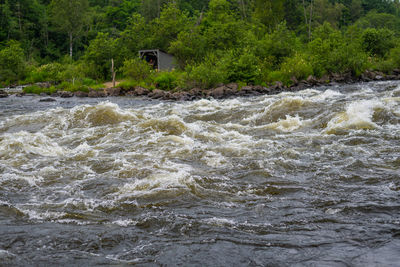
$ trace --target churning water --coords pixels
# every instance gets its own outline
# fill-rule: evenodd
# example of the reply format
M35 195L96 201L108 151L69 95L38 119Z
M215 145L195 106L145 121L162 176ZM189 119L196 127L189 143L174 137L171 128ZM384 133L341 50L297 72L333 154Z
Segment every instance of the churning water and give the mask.
M400 84L396 81L316 88L270 96L187 102L161 102L127 98L91 99L60 99L51 103L39 102L39 97L12 97L0 100L0 265L116 265L137 264L141 265L196 266L303 266L394 266L400 263Z

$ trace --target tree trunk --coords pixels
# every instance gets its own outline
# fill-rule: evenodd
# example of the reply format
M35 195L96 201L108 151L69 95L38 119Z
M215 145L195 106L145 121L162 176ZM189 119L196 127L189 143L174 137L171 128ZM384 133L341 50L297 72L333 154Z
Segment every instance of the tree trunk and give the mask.
M71 31L69 34L69 54L71 59L72 59L73 51L73 36Z
M112 81L112 86L115 87L115 80L116 72L114 70L114 61L112 57L111 61L111 65Z
M311 0L310 5L310 9L309 24L309 31L308 29L309 40L311 40L311 26L312 22L313 6L313 1Z
M302 0L304 13L304 21L307 26L307 24L308 21L307 16L306 5L304 0Z

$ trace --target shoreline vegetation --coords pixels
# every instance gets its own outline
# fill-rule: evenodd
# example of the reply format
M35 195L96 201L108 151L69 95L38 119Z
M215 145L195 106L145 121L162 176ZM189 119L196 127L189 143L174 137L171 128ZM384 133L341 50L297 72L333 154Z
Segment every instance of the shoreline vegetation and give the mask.
M126 95L148 97L153 99L190 100L201 98L221 98L262 94L271 94L326 84L364 82L375 80L400 80L400 0L242 0L238 1L218 0L124 0L113 1L87 0L4 0L0 1L1 26L0 31L0 88L26 84L22 94L33 94L64 97L97 97ZM144 49L159 49L175 56L176 68L170 71L156 71L147 61L138 58L138 51ZM121 82L114 89L104 85L112 76ZM4 91L0 91L0 98L9 95Z
M309 88L326 85L331 86L339 84L349 84L353 83L377 81L400 80L400 69L395 69L388 75L381 72L376 72L368 70L358 77L352 77L350 74L344 75L335 74L318 79L311 75L306 80L296 81L288 86L283 84L281 81L277 81L273 84L268 86L254 85L243 85L236 83L220 84L213 88L208 89L194 88L187 90L174 89L169 91L157 89L150 90L141 86L125 87L127 86L119 87L121 86L94 89L89 87L88 90L65 91L51 90L52 85L47 82L38 83L24 87L22 92L18 93L8 93L0 89L0 98L8 97L10 95L16 95L18 98L26 95L39 95L46 98L39 100L44 102L49 101L56 101L52 97L70 98L71 97L90 97L95 98L123 96L132 97L144 97L150 99L180 101L190 101L202 99L223 99L233 97L244 96L270 95L285 92L298 91ZM32 92L32 89L38 89L38 92Z

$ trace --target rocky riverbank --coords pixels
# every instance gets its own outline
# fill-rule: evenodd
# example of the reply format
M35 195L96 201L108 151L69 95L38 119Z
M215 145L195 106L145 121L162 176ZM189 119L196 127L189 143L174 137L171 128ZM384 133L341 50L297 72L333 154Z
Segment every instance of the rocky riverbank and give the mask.
M337 74L327 75L320 78L310 76L305 80L299 81L292 77L292 86L286 86L281 82L277 82L267 87L259 85L248 85L240 88L237 83L221 84L211 89L194 88L190 90L182 90L166 91L158 89L151 90L138 86L126 89L118 87L112 88L106 88L102 90L90 90L86 92L79 91L75 92L65 91L59 91L49 96L62 98L75 97L97 97L122 96L145 97L152 99L180 101L188 101L205 98L209 98L220 99L239 96L251 96L265 94L276 94L285 91L296 91L311 87L325 85L345 84L360 82L380 81L389 80L400 80L400 69L394 69L390 75L379 72L371 71L366 71L358 77L353 77L350 73L346 74ZM0 90L0 97L7 97L9 94L3 90ZM47 86L47 83L40 83L39 86ZM23 93L18 93L17 96L21 96L26 95ZM47 98L49 95L41 94Z

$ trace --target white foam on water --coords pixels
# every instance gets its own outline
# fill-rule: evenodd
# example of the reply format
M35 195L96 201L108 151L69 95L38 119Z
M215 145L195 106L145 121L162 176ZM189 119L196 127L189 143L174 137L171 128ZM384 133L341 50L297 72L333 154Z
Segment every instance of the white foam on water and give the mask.
M222 226L220 227L227 226L233 226L237 225L237 222L234 220L225 218L211 217L213 218L208 218L203 220L202 219L203 223L216 226Z
M18 256L6 250L0 249L0 261L1 259L14 258Z
M369 129L373 129L379 127L372 121L372 117L376 108L383 108L382 102L378 100L364 100L362 101L352 102L347 106L345 111L336 115L334 118L329 121L325 130L326 133L331 134L341 130L348 130L352 129L354 130Z
M293 117L287 114L285 119L282 119L277 122L268 124L263 127L264 128L282 131L283 132L292 132L300 128L309 122L311 122L308 120L304 121L297 115Z
M324 101L333 99L344 96L343 94L338 91L336 91L328 89L322 92L318 92L318 94L309 98L313 101Z
M193 179L188 171L188 166L178 166L178 164L169 164L168 169L158 171L142 179L135 179L131 182L126 183L121 187L119 188L118 197L123 198L129 196L142 196L150 194L154 194L160 191L165 190L169 190L183 188L187 188L187 183L193 183Z
M36 187L39 185L37 184L43 181L43 178L39 176L39 177L35 175L20 174L12 173L5 173L0 176L0 182L10 181L15 180L16 182L15 186L18 187L22 186L17 182L20 180L26 181L29 185L29 186Z
M137 225L138 221L130 219L126 219L124 220L116 220L111 222L111 224L113 224L124 227Z
M17 207L23 214L27 215L30 220L40 221L51 220L55 220L63 217L68 213L63 212L47 211L43 211L43 212L36 210L30 209L21 205L18 205Z
M34 133L29 133L25 131L21 131L19 132L10 134L10 133L3 134L2 139L0 142L0 157L7 158L13 158L16 156L23 154L34 154L42 156L51 157L57 157L63 155L66 151L55 142L51 139L40 132Z
M230 162L220 153L219 153L212 151L206 151L202 157L201 159L209 166L214 168L219 167L225 166Z

